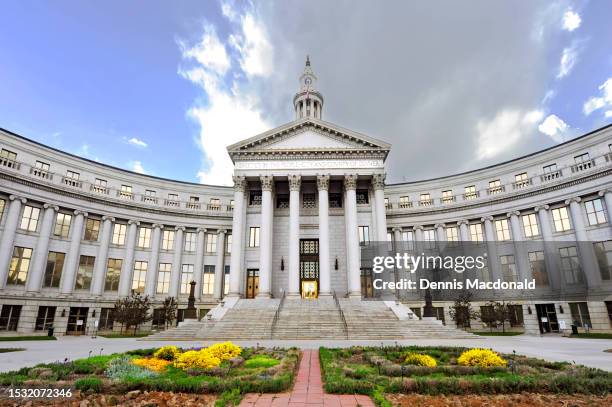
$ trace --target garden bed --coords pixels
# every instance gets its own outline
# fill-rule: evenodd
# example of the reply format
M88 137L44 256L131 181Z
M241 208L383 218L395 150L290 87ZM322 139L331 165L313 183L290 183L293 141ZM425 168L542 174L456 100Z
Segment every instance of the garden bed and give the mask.
M219 396L217 405L235 404L243 394L248 392L267 393L278 393L290 388L294 380L299 358L299 350L294 348L288 349L240 348L230 343L212 345L207 348L181 349L171 346L131 351L119 354L97 356L71 361L43 364L14 371L0 374L0 386L53 388L71 387L81 394L90 395L98 393L108 395L123 395L133 392L160 392L214 394Z
M609 407L612 403L612 395L602 396L575 394L577 395L565 395L526 393L521 394L499 395L450 395L446 396L442 395L435 396L416 394L395 394L387 395L387 398L393 406L404 407L445 407L449 406L460 407L488 407L492 406L505 407L540 407L561 406L584 407Z
M357 393L374 395L394 393L436 395L497 394L513 394L525 392L538 393L590 394L605 395L612 391L612 373L597 369L561 362L550 362L518 355L496 354L487 350L482 351L493 355L477 355L472 359L461 355L467 348L444 347L354 347L343 349L333 349L321 348L320 353L325 390L330 393Z

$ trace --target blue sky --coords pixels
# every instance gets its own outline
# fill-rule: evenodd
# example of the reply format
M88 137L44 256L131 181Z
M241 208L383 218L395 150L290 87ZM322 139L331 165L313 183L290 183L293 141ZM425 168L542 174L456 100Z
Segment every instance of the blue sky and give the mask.
M326 104L323 118L394 144L388 163L389 181L413 180L453 173L489 164L547 147L612 122L612 3L594 1L539 1L516 3L481 1L462 3L437 1L420 4L405 2L378 3L361 1L315 2L149 1L109 1L100 3L76 1L11 1L3 3L0 45L4 61L0 65L0 127L69 152L123 168L167 178L210 183L228 183L232 168L224 150L225 146L293 119L291 101L306 54L310 54Z

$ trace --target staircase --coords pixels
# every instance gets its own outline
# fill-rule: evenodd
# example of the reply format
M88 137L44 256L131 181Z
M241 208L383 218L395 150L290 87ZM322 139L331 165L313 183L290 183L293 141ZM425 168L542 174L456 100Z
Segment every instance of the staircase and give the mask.
M338 308L333 298L329 297L322 297L317 299L287 298L279 312L274 331L272 333L272 339L299 339L303 340L314 339L346 339L346 334L345 327Z

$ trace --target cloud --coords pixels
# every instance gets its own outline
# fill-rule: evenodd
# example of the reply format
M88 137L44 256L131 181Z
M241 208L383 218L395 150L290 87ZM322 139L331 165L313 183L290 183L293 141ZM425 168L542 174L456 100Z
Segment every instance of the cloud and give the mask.
M559 69L557 76L557 80L569 75L569 74L575 65L578 59L578 48L576 42L569 47L564 48L562 52Z
M141 162L142 161L136 160L129 163L129 166L131 169L133 171L140 174L147 174Z
M581 18L579 14L575 12L570 8L564 13L563 18L563 29L567 31L571 32L575 30L580 27L581 23Z
M569 130L569 126L560 118L553 114L548 115L544 121L538 126L538 130L542 133L548 136L558 143L565 141L567 132Z
M476 126L478 137L477 157L482 160L494 157L512 147L532 131L536 124L541 120L543 113L538 110L527 111L515 108L507 108L498 112L492 120L479 120Z
M205 25L203 34L199 42L190 48L182 42L179 43L182 51L182 57L185 59L195 59L198 63L206 68L206 70L219 75L225 75L231 66L230 59L226 51L224 44L220 42L213 25Z
M146 148L148 144L142 140L139 139L135 137L133 137L127 140L128 143L137 147L144 148Z
M274 50L268 39L265 27L260 22L255 19L254 15L250 13L246 13L240 19L240 32L233 34L229 37L229 42L240 54L239 61L242 69L247 76L269 76L272 72L272 65Z
M596 110L606 107L612 107L612 77L610 77L601 85L597 88L601 91L601 96L595 96L591 97L584 103L583 108L583 113L588 116L589 115ZM611 111L607 111L604 113L605 117L610 117L609 112Z

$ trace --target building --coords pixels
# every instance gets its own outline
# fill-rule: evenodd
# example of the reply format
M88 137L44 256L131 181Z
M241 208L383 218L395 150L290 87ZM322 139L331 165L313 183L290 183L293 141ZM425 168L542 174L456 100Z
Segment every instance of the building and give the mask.
M555 295L553 287L540 290L541 297L516 298L521 321L529 332L555 331L574 322L599 331L610 331L612 316L612 126L605 127L549 149L475 171L417 182L385 185L385 161L391 145L323 120L324 100L308 59L294 101L295 120L227 148L235 166L234 187L194 184L132 173L65 153L4 130L0 130L0 334L44 331L52 325L57 333L83 333L91 329L112 329L112 304L119 297L138 292L151 296L158 305L166 296L178 297L184 310L191 280L196 281L196 303L202 317L224 299L359 297L368 294L372 274L360 264L360 248L371 242L507 242L489 252L489 276L540 277L554 267L563 275L585 275L579 295ZM435 301L437 317L449 322L449 299ZM423 305L422 297L401 299L418 316ZM153 325L161 324L156 312ZM560 241L560 247L545 244Z

